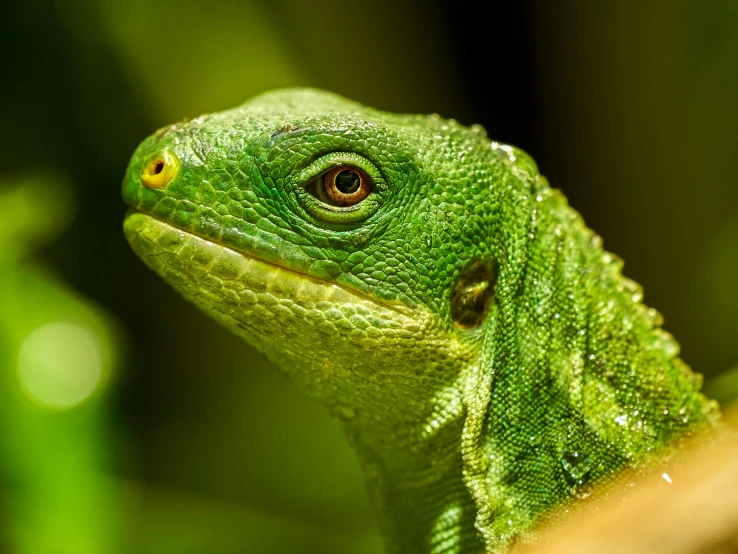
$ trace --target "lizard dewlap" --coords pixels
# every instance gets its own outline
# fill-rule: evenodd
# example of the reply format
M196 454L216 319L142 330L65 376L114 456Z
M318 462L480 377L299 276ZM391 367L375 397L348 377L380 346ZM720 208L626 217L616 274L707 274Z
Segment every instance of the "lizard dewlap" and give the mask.
M388 553L494 553L533 536L536 524L563 511L568 504L593 497L623 469L639 470L655 457L665 457L692 433L716 425L717 406L699 393L700 379L678 358L678 345L662 328L659 313L642 305L641 287L621 275L622 262L602 249L601 242L522 151L489 140L483 131L434 116L398 115L377 111L325 92L301 89L270 92L231 110L169 126L144 141L133 156L123 183L123 196L130 209L123 228L130 243L142 260L188 299L278 363L305 392L323 401L340 421L363 466Z

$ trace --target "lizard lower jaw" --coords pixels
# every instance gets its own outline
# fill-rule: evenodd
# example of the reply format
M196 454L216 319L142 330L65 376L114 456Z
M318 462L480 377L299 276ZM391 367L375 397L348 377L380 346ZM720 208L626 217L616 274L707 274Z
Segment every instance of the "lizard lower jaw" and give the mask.
M278 302L282 300L296 302L306 309L315 308L322 310L348 305L363 306L365 311L391 311L409 321L410 310L400 306L390 306L334 283L306 275L248 255L182 230L145 213L129 210L124 222L124 233L132 248L145 262L149 267L185 294L197 295L208 289L214 295L222 294L225 301L241 304Z
M144 213L131 211L125 219L124 232L133 249L145 263L187 299L250 343L292 376L298 386L311 396L334 406L348 406L354 415L345 417L382 430L389 435L410 425L418 428L417 437L428 440L460 415L452 400L460 372L477 353L478 342L461 339L457 332L448 332L436 315L424 308L389 307L343 287L260 260L184 231ZM417 396L410 407L405 396L409 389Z

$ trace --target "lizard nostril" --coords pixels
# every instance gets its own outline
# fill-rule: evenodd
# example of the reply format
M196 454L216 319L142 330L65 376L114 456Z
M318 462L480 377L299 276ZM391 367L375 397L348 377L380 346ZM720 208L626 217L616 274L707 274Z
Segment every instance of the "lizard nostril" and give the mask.
M179 167L179 163L176 157L170 152L165 150L148 162L145 166L142 172L141 179L143 185L149 188L164 188L177 174Z

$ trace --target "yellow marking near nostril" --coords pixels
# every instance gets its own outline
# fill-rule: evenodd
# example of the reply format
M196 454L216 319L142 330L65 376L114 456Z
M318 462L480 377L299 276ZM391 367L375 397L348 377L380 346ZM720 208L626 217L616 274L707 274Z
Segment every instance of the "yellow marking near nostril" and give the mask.
M179 167L179 162L175 155L167 150L164 150L149 161L145 166L142 172L141 179L143 185L149 188L164 188L177 174Z

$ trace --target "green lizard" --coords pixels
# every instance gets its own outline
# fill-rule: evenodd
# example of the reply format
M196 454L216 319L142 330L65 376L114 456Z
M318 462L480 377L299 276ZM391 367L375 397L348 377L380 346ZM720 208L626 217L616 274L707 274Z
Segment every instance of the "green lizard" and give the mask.
M455 553L500 552L512 543L531 538L536 524L595 492L622 468L643 468L653 453L667 454L699 428L714 426L719 417L715 403L699 394L700 380L678 357L678 345L661 327L661 315L643 305L641 287L621 275L621 260L601 248L601 242L521 150L489 140L481 126L468 128L437 116L396 115L373 110L329 93L301 89L266 93L237 108L168 126L144 141L133 156L123 183L123 197L130 207L123 229L134 251L154 270L188 299L275 361L308 394L320 400L341 423L362 464L388 553Z

